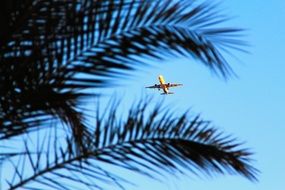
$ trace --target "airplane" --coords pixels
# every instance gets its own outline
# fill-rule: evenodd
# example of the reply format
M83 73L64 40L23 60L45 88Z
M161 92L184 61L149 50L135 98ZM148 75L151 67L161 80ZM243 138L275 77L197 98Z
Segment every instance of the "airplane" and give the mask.
M162 92L161 95L174 94L173 92L169 92L169 88L171 87L182 86L182 84L175 84L165 83L165 81L162 75L160 75L159 74L158 79L160 83L161 84L154 84L156 85L145 87L148 88L157 88L158 90L162 89L163 90L163 94Z

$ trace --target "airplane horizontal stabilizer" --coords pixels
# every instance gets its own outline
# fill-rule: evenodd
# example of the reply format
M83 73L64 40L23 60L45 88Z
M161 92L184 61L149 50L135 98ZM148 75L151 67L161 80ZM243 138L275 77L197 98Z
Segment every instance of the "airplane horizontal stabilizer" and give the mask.
M161 95L162 95L175 94L173 92L169 92L167 93L161 93Z

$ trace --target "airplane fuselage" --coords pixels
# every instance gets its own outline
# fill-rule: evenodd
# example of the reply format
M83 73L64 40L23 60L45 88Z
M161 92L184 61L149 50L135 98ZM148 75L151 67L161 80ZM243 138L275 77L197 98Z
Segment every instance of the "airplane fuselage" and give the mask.
M162 88L165 94L168 94L169 92L169 91L165 83L165 81L162 75L158 75L160 76L158 78Z

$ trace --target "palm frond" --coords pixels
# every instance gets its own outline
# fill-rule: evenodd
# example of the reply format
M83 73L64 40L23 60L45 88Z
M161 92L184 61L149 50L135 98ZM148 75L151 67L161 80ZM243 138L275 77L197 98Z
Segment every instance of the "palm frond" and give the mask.
M255 175L256 170L249 165L249 155L251 154L248 150L239 148L242 143L236 142L236 139L224 135L216 129L210 126L211 122L201 119L199 115L190 120L187 113L179 117L174 117L175 113L169 110L161 111L161 105L159 105L147 115L147 108L149 101L134 106L130 112L126 121L124 123L115 116L116 109L110 111L107 122L103 123L96 128L96 148L102 150L98 156L100 160L130 168L137 164L141 166L146 162L153 166L144 168L159 173L159 169L164 169L169 172L173 170L180 171L178 166L181 164L193 169L195 168L199 171L203 171L208 174L213 172L224 173L238 173L252 180L256 180ZM141 163L137 160L143 160ZM157 168L157 170L152 169Z
M251 152L246 149L241 148L241 143L227 135L225 135L213 127L210 122L202 119L199 115L190 117L188 112L178 117L168 108L163 108L160 103L153 109L149 107L149 99L145 102L141 101L133 106L125 120L117 117L118 106L115 104L97 115L93 132L93 142L88 144L87 151L78 153L74 148L74 141L68 138L66 141L60 141L59 138L44 134L48 137L41 137L39 132L38 138L42 139L42 143L33 149L36 154L32 153L31 148L28 142L25 143L25 155L18 155L18 159L13 158L11 161L15 171L15 175L9 182L11 190L20 187L29 189L39 185L44 189L48 187L56 189L78 189L77 184L85 185L84 188L95 189L101 189L102 181L106 186L107 182L117 186L117 188L122 189L122 183L125 183L124 179L101 167L100 163L112 164L151 177L155 177L164 175L162 171L173 174L177 172L184 173L188 171L196 175L204 174L209 175L214 173L227 174L239 174L255 182L258 171L251 164ZM23 170L19 169L24 166L32 168ZM73 183L74 187L68 186ZM26 171L33 171L31 174Z
M235 46L241 45L242 41L236 40L234 35L240 30L233 28L223 28L218 25L226 19L215 11L216 7L206 3L197 5L190 1L185 0L177 2L170 0L160 1L156 0L152 1L146 0L142 1L132 0L112 0L108 1L67 1L63 3L59 1L39 1L27 12L35 17L27 18L23 27L18 29L7 45L2 47L4 60L16 54L18 59L13 61L14 63L24 58L38 56L35 61L41 61L56 68L49 70L54 72L64 64L68 64L69 68L64 74L78 73L82 72L86 74L113 76L112 70L122 71L136 67L138 62L137 56L147 56L162 59L164 53L179 54L197 58L213 70L219 72L226 77L229 73L230 69L217 47L225 43ZM84 80L80 77L81 81L89 87L91 81ZM68 78L75 84L74 77ZM37 49L37 55L30 54ZM225 35L228 39L224 39Z
M216 7L207 2L199 4L186 0L179 1L167 0L162 1L158 0L118 0L100 1L94 0L86 1L82 0L74 1L26 1L18 4L15 0L15 8L9 12L13 21L9 21L9 34L1 46L0 63L0 93L1 97L0 108L1 115L0 124L5 127L0 127L0 138L6 138L26 132L34 126L27 121L46 123L38 115L44 114L59 118L70 124L75 136L78 135L78 140L83 138L80 134L87 133L84 126L80 124L82 116L78 111L77 105L80 98L86 96L82 92L86 89L102 87L108 85L109 79L121 77L133 69L138 69L143 63L142 58L164 59L165 55L193 57L201 61L213 71L227 77L231 70L221 51L230 48L238 48L243 43L234 35L239 33L240 29L220 27L225 19L216 12ZM72 126L78 126L79 130L75 130Z

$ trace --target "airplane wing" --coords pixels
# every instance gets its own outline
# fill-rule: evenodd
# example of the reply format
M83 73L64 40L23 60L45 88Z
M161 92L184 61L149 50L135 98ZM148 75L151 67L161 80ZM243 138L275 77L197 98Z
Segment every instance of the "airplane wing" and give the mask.
M158 88L158 89L162 88L160 84L154 84L156 85L145 87L146 88Z
M182 86L184 84L172 84L168 83L167 85L166 83L167 88L172 87Z

